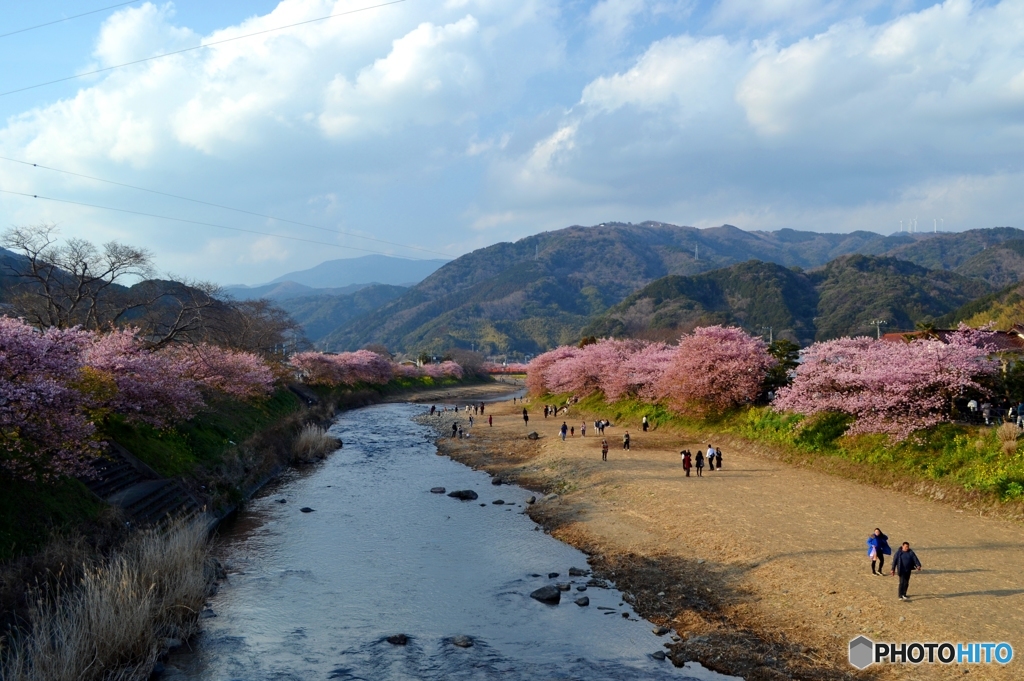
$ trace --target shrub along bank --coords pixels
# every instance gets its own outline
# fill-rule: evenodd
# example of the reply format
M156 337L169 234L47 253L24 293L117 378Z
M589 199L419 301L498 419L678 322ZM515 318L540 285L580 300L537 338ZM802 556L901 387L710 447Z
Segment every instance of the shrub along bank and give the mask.
M703 418L678 415L660 404L652 404L633 399L606 401L599 392L579 401L575 406L588 415L608 418L614 422L639 423L645 414L655 428L674 428L694 440L726 436L768 446L776 455L789 462L818 467L869 483L898 487L935 497L972 504L997 507L1005 515L1024 516L1024 455L1018 447L1016 426L990 427L943 423L918 431L904 440L894 442L888 435L874 434L847 435L852 417L838 413L823 413L810 416L778 412L767 406L741 407L708 415ZM566 395L539 400L564 404Z

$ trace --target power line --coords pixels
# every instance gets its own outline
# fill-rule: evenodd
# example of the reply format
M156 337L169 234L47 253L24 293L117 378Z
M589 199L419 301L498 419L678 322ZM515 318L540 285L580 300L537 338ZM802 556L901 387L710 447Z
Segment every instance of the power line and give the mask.
M392 0L388 2L338 13L268 29L198 45L111 66L101 68L79 74L16 89L0 93L1 97L54 84L68 81L158 59L227 43L243 39L292 28L325 20L371 10L404 2L407 0Z
M142 187L47 166L0 155L0 160L5 160L10 162L33 167L122 187L227 210L257 217L265 218L328 232L362 239L384 244L423 252L448 257L448 254L418 247L365 236L355 233L320 226L224 205Z
M45 27L101 12L135 3L140 0L130 0L127 2L123 2L98 9L63 18L32 26L2 34L0 34L0 38L4 38L13 35Z
M381 251L314 240L235 227L200 221L155 214L64 199L8 190L0 189L1 193L67 204L134 215L195 225L211 227L239 232L328 246L390 256L394 257L393 254Z

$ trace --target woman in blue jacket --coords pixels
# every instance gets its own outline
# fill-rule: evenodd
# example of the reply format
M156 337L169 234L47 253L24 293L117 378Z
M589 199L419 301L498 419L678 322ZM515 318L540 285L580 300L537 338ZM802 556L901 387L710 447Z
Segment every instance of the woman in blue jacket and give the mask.
M874 532L867 538L868 551L868 555L871 561L872 574L884 576L883 568L885 560L885 556L891 554L891 549L887 541L888 537L879 528L875 528ZM876 561L878 566L876 571Z

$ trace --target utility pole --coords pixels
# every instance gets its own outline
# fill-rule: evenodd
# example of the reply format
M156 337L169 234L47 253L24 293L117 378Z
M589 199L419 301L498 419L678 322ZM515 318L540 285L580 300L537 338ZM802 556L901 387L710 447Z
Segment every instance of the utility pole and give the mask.
M887 325L887 322L884 320L876 320L871 321L870 323L876 326L876 339L880 341L880 325Z
M763 335L764 330L768 330L769 334L769 344L771 345L773 342L773 327L771 326L762 326L761 329Z
M695 245L695 261L698 261L699 259L699 245Z

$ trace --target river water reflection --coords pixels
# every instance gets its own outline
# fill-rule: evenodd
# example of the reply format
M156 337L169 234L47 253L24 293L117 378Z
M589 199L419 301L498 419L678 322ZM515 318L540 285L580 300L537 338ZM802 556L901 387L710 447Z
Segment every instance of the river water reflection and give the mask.
M574 588L587 580L579 577L557 607L531 600L529 593L540 586L568 580L569 567L587 568L584 554L544 534L523 512L528 491L512 486L491 486L489 476L437 455L431 430L410 420L423 406L390 404L344 413L332 428L346 446L313 470L293 475L256 500L223 533L216 552L231 574L211 603L213 613L190 653L177 654L169 662L168 678L197 680L428 679L584 679L588 680L726 678L699 668L677 669L650 656L665 643L622 600L619 591L591 587L581 594ZM432 486L478 491L479 501L463 502L428 491ZM410 636L407 646L390 645L385 638L398 632ZM451 645L452 636L471 636L475 644L467 649ZM591 598L589 607L579 607L572 601L583 594Z

